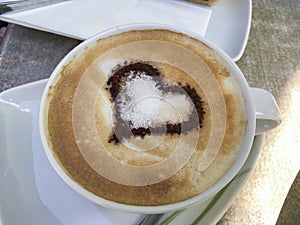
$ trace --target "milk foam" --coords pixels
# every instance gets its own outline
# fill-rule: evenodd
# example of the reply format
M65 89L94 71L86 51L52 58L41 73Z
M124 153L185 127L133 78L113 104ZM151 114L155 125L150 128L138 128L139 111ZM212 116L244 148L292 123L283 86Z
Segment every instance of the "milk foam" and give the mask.
M212 49L192 38L181 34L163 30L153 30L149 31L133 31L98 41L95 47L88 50L83 62L76 59L63 69L61 78L53 89L53 95L49 105L49 139L53 144L55 153L60 162L68 172L73 179L95 194L112 201L135 205L162 205L185 200L204 191L219 180L230 169L238 154L245 132L246 122L245 105L241 103L242 99L235 81L224 65L222 60L215 55ZM150 62L164 74L166 79L193 87L205 103L203 107L205 112L202 127L179 135L149 135L142 138L138 136L125 139L123 143L110 143L108 140L114 128L113 116L114 112L114 104L111 99L108 90L104 87L108 78L116 67L137 60ZM82 155L74 137L74 131L72 121L73 99L80 79L84 76L80 71L88 71L91 64L97 64L90 72L101 79L89 79L87 83L88 87L83 89L83 94L89 89L89 85L95 86L95 93L99 94L96 107L96 115L88 116L93 123L96 119L97 130L96 134L108 155L113 157L123 165L128 164L134 167L140 187L126 183L132 176L122 170L111 169L111 163L101 157L96 158L93 154L98 154L98 150L93 143L87 144L83 149L90 154L89 159L97 165L105 167L113 175L120 172L120 178L124 178L125 182L121 184L96 172ZM131 82L133 92L131 96L136 106L134 113L126 115L128 120L137 114L144 114L135 126L143 123L147 126L169 121L184 120L189 113L191 103L187 96L176 93L161 93L155 85L150 80L139 86L136 82ZM188 148L193 154L183 168L171 177L161 182L143 186L143 182L161 173L161 169L143 176L138 171L146 166L154 166L176 154L179 160ZM199 169L203 155L206 150L213 126L220 116L226 120L225 136L216 155L207 154L206 158L213 159L203 170ZM226 114L220 114L219 103L214 96L218 87L225 100ZM89 105L83 101L82 107L78 107L79 111L78 116L82 118ZM92 126L86 126L87 130L82 133L82 140L92 140L94 136L85 135ZM187 55L182 54L183 50L178 45L195 53L195 57L186 58L190 52L186 51ZM123 46L120 58L116 57L119 51L109 54L115 47ZM152 95L156 98L145 101L141 101L145 96L143 90ZM214 79L215 85L197 74L200 73ZM133 44L131 48L127 43L133 43L142 40L156 40ZM217 142L221 137L217 133L211 142ZM107 53L102 62L96 60ZM185 151L175 153L176 147ZM204 65L199 69L194 66L199 64ZM95 109L95 105L91 105L91 113ZM99 88L101 81L104 85L103 89ZM153 118L147 122L146 115ZM149 150L143 146L148 146L155 148ZM196 139L196 147L191 144ZM171 170L171 165L163 168ZM138 53L141 57L132 57ZM188 75L195 71L193 77ZM131 95L125 90L126 96ZM166 50L162 56L161 50ZM102 47L108 44L108 48ZM221 126L216 127L222 130ZM126 59L122 58L126 54Z
M101 69L102 73L107 79L109 75L110 75L112 70L118 65L120 65L124 63L124 61L116 59L111 59L107 60L103 60L99 65L100 69Z

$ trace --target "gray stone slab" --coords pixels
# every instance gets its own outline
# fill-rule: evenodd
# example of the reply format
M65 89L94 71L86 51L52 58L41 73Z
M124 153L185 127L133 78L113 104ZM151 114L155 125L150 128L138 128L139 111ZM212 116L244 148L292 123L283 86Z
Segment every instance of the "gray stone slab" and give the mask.
M6 89L23 84L49 77L52 71L63 57L73 48L80 43L80 41L73 39L24 27L15 25L9 25L0 47L0 92Z

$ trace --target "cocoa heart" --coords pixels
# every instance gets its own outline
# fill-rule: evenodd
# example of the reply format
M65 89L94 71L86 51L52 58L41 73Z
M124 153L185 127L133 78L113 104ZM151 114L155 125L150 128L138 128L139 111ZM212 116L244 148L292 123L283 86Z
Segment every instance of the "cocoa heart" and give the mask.
M124 138L127 139L136 136L144 137L145 135L156 134L179 135L193 129L197 129L202 126L202 121L205 113L203 110L203 103L194 88L189 85L184 86L179 83L165 81L163 76L158 69L148 63L142 62L136 62L128 64L126 62L124 66L118 65L113 71L107 82L107 90L109 91L114 108L114 125L112 134L109 142L120 143Z

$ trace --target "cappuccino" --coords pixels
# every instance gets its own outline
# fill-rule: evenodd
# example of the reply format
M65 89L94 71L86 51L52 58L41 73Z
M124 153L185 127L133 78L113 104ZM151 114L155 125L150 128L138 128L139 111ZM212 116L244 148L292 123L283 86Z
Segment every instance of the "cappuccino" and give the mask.
M134 30L99 39L96 44L85 49L84 53L77 55L63 67L49 89L45 109L46 114L44 124L48 144L64 171L77 183L90 192L108 200L129 205L152 206L170 204L186 200L203 192L220 180L234 164L243 143L247 125L246 104L237 81L226 67L224 61L210 48L198 40L184 34L162 29Z

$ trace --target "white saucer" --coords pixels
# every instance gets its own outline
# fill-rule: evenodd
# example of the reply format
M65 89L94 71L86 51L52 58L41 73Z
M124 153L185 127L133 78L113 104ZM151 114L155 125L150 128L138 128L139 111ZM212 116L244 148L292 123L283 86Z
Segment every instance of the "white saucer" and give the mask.
M218 46L223 50L235 61L239 60L243 54L247 43L251 25L252 11L252 0L218 0L216 4L212 8L212 14L204 37Z
M70 188L62 180L55 172L48 161L41 144L38 129L38 115L41 96L47 80L41 80L4 91L0 95L0 200L0 225L14 225L18 224L27 225L41 224L46 225L137 225L145 215L124 213L101 207L84 198ZM216 195L206 201L183 212L174 219L170 224L189 224L203 212L202 218L199 224L215 224L225 213L241 190L250 175L256 164L263 144L264 135L255 137L251 152L245 164L235 179L224 189ZM173 213L169 213L160 220L162 221Z

